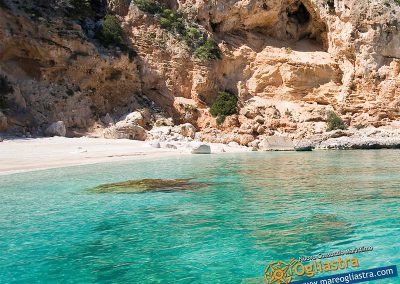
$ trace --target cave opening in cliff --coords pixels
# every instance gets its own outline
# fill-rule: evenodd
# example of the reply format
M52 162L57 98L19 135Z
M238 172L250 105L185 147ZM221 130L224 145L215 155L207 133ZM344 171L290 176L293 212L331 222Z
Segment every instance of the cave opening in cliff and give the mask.
M306 1L301 1L295 0L289 4L286 8L286 22L285 26L286 34L286 39L292 42L297 42L302 40L306 40L310 41L310 44L318 45L322 50L327 50L327 42L326 33L327 29L325 24L320 18L318 14L311 8L312 6Z
M228 44L239 45L241 40L256 50L262 50L263 46L267 45L290 48L294 50L298 50L311 52L316 51L328 51L328 44L327 27L325 21L321 17L319 11L315 5L311 0L286 0L275 3L263 4L254 11L255 15L247 14L243 11L238 15L233 15L229 18L224 18L223 15L218 14L210 18L208 23L211 31L223 37Z
M307 24L310 20L310 14L307 9L302 2L301 2L296 11L291 12L290 10L288 11L287 12L288 19L292 21L293 22L300 24L298 25L303 25Z

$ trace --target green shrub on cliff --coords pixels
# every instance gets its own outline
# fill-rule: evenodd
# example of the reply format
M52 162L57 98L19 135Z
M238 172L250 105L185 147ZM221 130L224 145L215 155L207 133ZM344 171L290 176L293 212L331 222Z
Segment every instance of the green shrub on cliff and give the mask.
M184 39L186 43L190 48L194 50L198 47L205 43L205 37L203 33L201 32L199 28L195 27L188 27L184 36Z
M170 9L164 9L162 13L162 17L160 19L160 23L161 27L168 30L179 34L182 35L186 34L186 29L183 16L181 14L174 11Z
M202 60L214 60L222 58L222 54L219 48L217 43L211 38L207 38L205 34L200 31L200 29L186 22L183 15L170 9L164 9L162 13L162 17L160 19L160 26L165 29L171 32L180 36L184 40L186 44L194 54L198 58Z
M234 95L230 93L226 92L219 92L218 96L217 97L212 105L210 109L210 113L215 117L220 118L218 117L222 117L224 118L225 116L235 114L237 111L237 97Z
M150 14L159 14L159 21L161 28L165 29L174 34L179 38L184 41L194 55L196 57L202 60L209 60L209 61L222 58L222 53L217 44L213 39L208 37L206 32L200 30L198 26L193 23L187 21L187 20L182 13L167 8L155 0L134 0L134 4L141 10Z
M119 46L124 45L124 37L123 30L120 23L119 19L114 15L106 15L104 19L104 22L102 26L97 32L97 37L101 40L103 44L108 45L114 45Z
M197 48L196 49L194 53L197 58L205 60L212 60L221 59L222 57L222 53L218 46L218 44L212 39L207 39L202 45Z
M133 3L141 10L147 13L152 14L159 14L162 12L164 8L158 1L154 0L134 0Z
M7 77L4 75L0 75L0 108L5 108L6 106L6 95L7 95L14 92L14 89L11 84Z
M126 53L128 57L130 62L134 62L133 61L137 55L137 52L128 45L125 40L124 33L119 20L115 15L109 15L111 14L105 16L103 24L100 28L97 29L96 34L96 38L100 40L102 44L106 47L115 46L119 47L122 52Z
M340 129L343 130L347 129L347 125L344 122L336 113L332 111L328 111L327 114L327 131L331 131Z

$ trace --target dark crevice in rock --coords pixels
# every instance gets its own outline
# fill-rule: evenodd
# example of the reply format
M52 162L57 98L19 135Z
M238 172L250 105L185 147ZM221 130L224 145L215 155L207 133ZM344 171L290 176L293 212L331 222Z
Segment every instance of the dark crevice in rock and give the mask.
M292 40L297 41L304 39L309 39L313 40L318 43L326 50L327 48L326 32L327 30L326 25L319 18L315 11L309 7L306 2L297 1L288 6L286 10L287 17L286 32L288 39Z
M302 2L300 4L297 9L298 10L292 11L294 12L287 11L287 13L289 20L300 25L304 25L308 23L310 20L310 14Z

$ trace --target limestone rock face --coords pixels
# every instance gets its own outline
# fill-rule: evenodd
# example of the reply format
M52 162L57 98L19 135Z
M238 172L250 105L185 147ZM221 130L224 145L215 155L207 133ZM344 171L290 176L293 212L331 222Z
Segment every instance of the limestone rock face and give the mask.
M400 119L400 20L400 6L394 0L349 0L337 1L315 0L160 0L161 4L183 14L186 20L205 34L215 39L222 53L221 60L201 60L195 57L187 43L176 33L161 27L159 16L141 11L133 1L123 0L97 1L96 18L81 26L63 16L62 1L55 0L47 1L51 10L47 10L33 1L24 1L43 14L42 20L34 17L9 0L3 0L11 9L0 9L0 74L5 74L15 83L11 106L7 113L9 129L21 128L32 133L40 133L52 122L62 120L68 129L90 132L96 125L102 125L108 137L144 137L143 130L156 126L165 126L176 135L170 139L197 138L210 142L223 143L235 142L241 145L255 145L271 136L283 136L299 140L326 133L327 112L334 111L350 126L393 127ZM94 39L89 27L99 25L107 9L121 21L127 45L135 51L128 54L120 48L104 46ZM238 113L225 118L223 124L211 115L209 110L219 91L228 91L238 97ZM165 134L148 134L155 139L168 139ZM172 126L192 124L177 131ZM151 109L150 114L145 114L142 109Z
M53 123L45 130L46 135L51 136L58 136L65 137L66 135L66 129L65 125L63 121L58 121Z
M55 121L63 121L66 127L73 130L88 130L95 124L99 117L103 117L108 113L112 116L118 117L141 106L140 100L141 88L137 63L129 59L127 54L117 50L105 50L102 46L97 46L90 40L81 26L54 11L42 10L43 19L31 18L30 14L21 10L11 1L5 0L10 9L0 8L0 74L8 77L13 84L14 94L8 96L8 110L7 115L11 124L10 131L18 127L19 131L42 134L48 125ZM40 11L36 1L25 1L23 5ZM49 1L43 6L52 9L58 7L60 2Z

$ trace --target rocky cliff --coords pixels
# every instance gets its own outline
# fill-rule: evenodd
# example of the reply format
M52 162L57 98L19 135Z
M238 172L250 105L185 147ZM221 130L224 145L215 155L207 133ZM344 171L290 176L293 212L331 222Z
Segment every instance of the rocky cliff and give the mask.
M63 121L69 135L105 135L129 128L126 138L145 137L141 130L149 130L155 125L192 123L198 131L197 138L215 142L237 142L244 145L255 145L267 136L284 135L301 140L327 131L327 113L334 112L341 117L347 126L360 128L368 126L398 128L400 119L400 4L394 0L222 0L132 0L86 1L87 13L73 1L22 1L0 0L0 71L5 85L10 86L13 91L4 92L0 116L0 130L26 135L42 135L52 122ZM104 43L96 34L107 14L116 16L123 30L123 44ZM221 90L237 96L237 113L228 115L221 120L210 115L210 108ZM140 128L131 129L125 115L135 111L139 119L132 122Z

